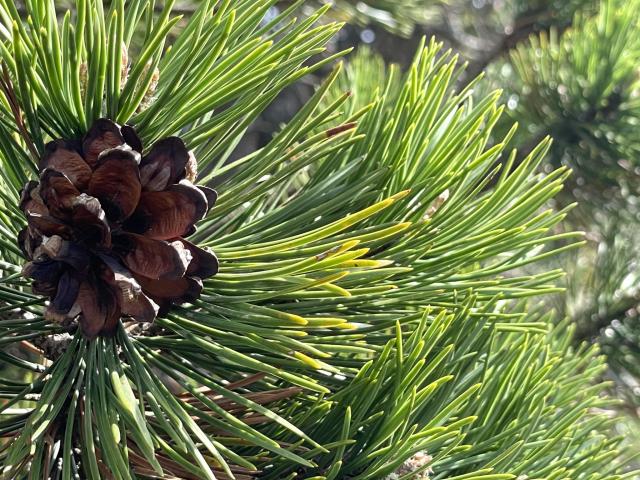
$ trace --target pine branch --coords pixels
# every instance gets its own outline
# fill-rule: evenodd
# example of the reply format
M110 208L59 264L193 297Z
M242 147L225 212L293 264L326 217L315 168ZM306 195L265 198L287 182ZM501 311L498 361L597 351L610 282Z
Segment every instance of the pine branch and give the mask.
M0 19L11 36L0 52L26 120L23 126L44 154L35 167L24 151L6 93L0 104L0 194L0 311L0 361L18 369L18 377L0 381L1 434L11 439L0 453L3 474L9 478L131 478L135 475L189 478L357 478L371 480L433 470L437 476L500 480L520 476L606 479L623 473L627 462L618 439L610 438L605 386L597 380L605 365L596 348L571 350L568 326L555 327L552 316L528 305L525 299L558 292L559 270L525 274L519 269L581 245L579 233L555 231L567 212L546 210L568 175L567 169L538 173L550 144L545 139L517 166L505 150L515 132L498 137L494 129L502 112L498 92L472 99L473 84L455 91L460 65L434 40L421 46L408 73L365 55L346 65L338 63L306 104L260 150L232 157L251 123L288 87L348 53L321 56L341 25L323 21L326 7L294 22L292 9L264 24L273 0L204 1L179 30L169 1L158 15L149 14L155 3L114 1L106 10L99 0L82 0L59 24L53 2L29 1L33 25L24 22L9 0L0 0ZM69 332L76 328L64 351L52 360L3 348L24 344L58 347L55 335Z
M508 57L513 50L514 50L531 36L544 30L540 25L541 18L535 15L532 15L528 18L516 21L512 31L508 34L504 35L497 45L481 56L481 58L470 63L466 73L467 78L471 79L475 78L483 72L492 64L502 58ZM554 28L558 35L562 35L563 32L571 27L571 23L555 25L546 29L548 33L550 28Z

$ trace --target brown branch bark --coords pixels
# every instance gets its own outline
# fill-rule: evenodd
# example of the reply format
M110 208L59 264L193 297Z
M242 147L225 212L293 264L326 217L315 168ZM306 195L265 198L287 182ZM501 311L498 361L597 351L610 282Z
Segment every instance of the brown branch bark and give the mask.
M624 318L627 312L631 309L640 307L640 293L623 299L617 303L614 309L595 316L591 321L578 323L578 328L576 329L575 340L579 342L586 341L592 341L598 337L603 329L611 325L614 320L618 320Z
M492 63L498 59L507 55L523 41L527 39L533 34L541 32L544 30L539 27L539 18L534 21L532 16L527 22L516 27L512 33L505 35L499 43L492 49L491 49L477 61L471 63L467 69L467 78L470 80L475 78L487 68ZM570 27L570 23L556 27L559 34L563 33L566 29Z

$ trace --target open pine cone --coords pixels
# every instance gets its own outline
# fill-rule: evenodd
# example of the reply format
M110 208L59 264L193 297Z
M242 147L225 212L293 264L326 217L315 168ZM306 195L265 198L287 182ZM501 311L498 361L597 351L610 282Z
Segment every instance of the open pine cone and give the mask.
M193 301L201 295L202 279L216 275L219 264L215 255L196 246L184 239L195 231L195 223L202 219L215 202L217 195L214 190L193 184L196 176L196 160L179 137L169 137L156 142L145 157L141 157L143 147L132 126L122 127L105 118L96 121L81 142L57 140L48 144L40 164L40 180L27 183L23 190L20 207L27 217L28 225L19 235L19 244L29 261L23 268L24 276L32 279L34 292L51 298L45 314L51 320L67 322L77 318L84 335L89 338L113 332L122 316L128 316L140 322L152 322L160 310L167 310L171 305Z

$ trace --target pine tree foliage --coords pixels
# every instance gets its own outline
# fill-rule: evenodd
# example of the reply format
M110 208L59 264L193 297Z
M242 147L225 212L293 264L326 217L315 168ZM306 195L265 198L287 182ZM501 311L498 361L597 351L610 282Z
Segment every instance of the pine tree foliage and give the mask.
M569 326L552 327L550 315L527 305L528 298L555 291L559 270L523 276L513 271L578 245L576 233L554 234L553 227L567 215L544 207L560 190L568 169L535 173L551 142L544 140L516 165L516 153L506 151L514 131L490 146L493 128L503 112L496 92L479 101L472 99L472 86L457 92L451 86L459 73L457 61L433 42L421 49L407 74L360 57L343 74L339 63L306 105L261 149L237 160L231 155L255 117L286 87L335 60L318 56L341 25L317 22L327 8L295 22L296 4L268 23L262 22L273 0L205 0L170 46L168 39L179 19L171 14L171 1L155 16L151 0L116 0L105 10L101 1L81 0L57 22L54 2L27 1L28 18L21 17L11 0L0 0L2 80L0 149L2 153L0 227L2 254L0 361L20 369L20 377L0 379L0 462L3 478L185 478L409 479L428 473L433 478L497 480L515 478L623 479L625 458L608 432L610 400L601 395L605 385L594 382L604 365L596 347L572 349ZM177 307L150 326L123 320L114 336L89 341L72 328L50 322L43 317L44 299L32 293L20 270L25 260L14 242L26 219L17 207L21 185L37 174L38 161L48 139L81 137L100 116L136 126L145 144L178 133L195 152L202 178L220 192L218 203L191 238L197 244L213 247L220 259L220 274L206 281L202 297L191 305ZM421 471L405 472L409 460L422 459Z
M637 66L640 53L637 32L639 11L637 2L628 2L602 1L597 15L592 17L579 12L570 29L560 36L554 28L549 33L531 37L530 43L521 45L512 55L512 64L516 73L514 81L522 93L512 117L525 124L524 135L543 137L553 131L555 148L550 158L553 162L571 165L577 172L575 181L589 185L584 198L595 202L620 194L615 192L621 187L637 191L638 173L637 159L639 147L636 132L639 118Z

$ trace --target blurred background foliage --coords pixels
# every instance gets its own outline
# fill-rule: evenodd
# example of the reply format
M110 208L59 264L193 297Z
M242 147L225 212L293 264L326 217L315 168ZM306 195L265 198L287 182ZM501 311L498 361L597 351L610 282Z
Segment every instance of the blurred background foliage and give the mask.
M579 201L565 221L564 230L580 229L586 232L587 247L550 260L566 269L566 293L548 298L549 304L576 325L575 342L599 342L610 360L607 376L615 381L615 393L621 400L620 410L626 420L618 427L632 439L640 439L640 245L640 209L638 195L640 188L640 111L639 80L640 41L639 28L640 2L636 0L413 0L336 0L330 15L347 23L333 45L335 51L351 46L361 51L349 60L360 64L355 70L368 73L350 81L354 93L370 99L376 93L371 91L384 75L386 64L408 65L421 38L434 35L469 65L460 82L461 88L482 72L488 77L479 96L494 88L502 89L508 114L495 133L506 132L515 121L520 124L511 146L527 154L543 137L552 136L555 144L546 158L549 168L568 165L575 171L561 196L555 200L559 209ZM239 157L265 144L277 128L294 114L313 92L314 77L286 90L256 121L235 154ZM198 2L178 1L175 11L189 16ZM327 1L299 2L310 12ZM274 11L285 9L293 2L282 2ZM164 2L157 1L159 11Z

